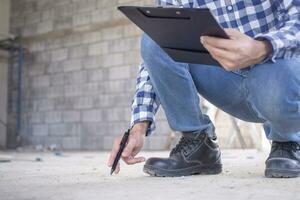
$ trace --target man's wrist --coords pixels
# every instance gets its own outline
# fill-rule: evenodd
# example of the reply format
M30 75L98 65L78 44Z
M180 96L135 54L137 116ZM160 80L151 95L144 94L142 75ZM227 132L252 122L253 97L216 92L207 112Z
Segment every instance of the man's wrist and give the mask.
M258 63L264 60L271 55L272 51L273 50L272 45L269 41L265 40L257 40L256 42L255 49L257 53L257 57L256 59Z
M131 128L131 132L137 133L141 133L145 135L147 131L148 127L149 129L150 121L142 121L144 122L139 122L133 125L132 130Z

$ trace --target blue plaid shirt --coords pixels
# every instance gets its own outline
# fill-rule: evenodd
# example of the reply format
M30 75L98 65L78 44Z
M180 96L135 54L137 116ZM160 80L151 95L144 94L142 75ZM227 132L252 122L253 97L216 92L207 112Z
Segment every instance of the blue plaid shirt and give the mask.
M174 5L179 7L196 8L209 8L219 23L224 28L234 28L256 39L268 40L272 44L273 52L268 59L274 62L279 58L290 59L290 58L299 57L300 53L300 0L158 0L157 3L160 6L167 6ZM136 91L132 104L132 109L131 126L137 123L150 120L151 124L147 132L148 136L155 128L155 115L160 105L159 100L154 91L147 71L143 62L140 66L140 72L137 78Z

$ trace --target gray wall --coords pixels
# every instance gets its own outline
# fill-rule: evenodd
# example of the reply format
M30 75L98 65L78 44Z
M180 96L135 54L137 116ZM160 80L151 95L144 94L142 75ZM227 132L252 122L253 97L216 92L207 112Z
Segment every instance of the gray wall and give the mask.
M135 89L135 80L140 62L139 49L139 43L141 32L116 10L117 5L153 3L152 1L102 0L12 0L11 27L12 33L22 36L23 44L28 48L29 52L26 56L26 64L24 74L23 92L22 141L24 145L34 145L41 144L45 146L55 144L65 149L109 149L115 136L120 134L129 126L131 100ZM170 129L162 113L158 116L159 120L158 125L160 134L156 134L151 141L146 144L146 149L161 149L165 147L165 142ZM13 103L9 112L11 125L10 134L14 133L15 110ZM15 90L11 87L10 98L14 100Z

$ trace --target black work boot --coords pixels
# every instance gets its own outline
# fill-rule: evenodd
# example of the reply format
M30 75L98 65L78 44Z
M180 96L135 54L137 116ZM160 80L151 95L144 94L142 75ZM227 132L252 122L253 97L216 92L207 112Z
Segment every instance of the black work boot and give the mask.
M300 175L300 143L292 142L273 142L271 152L267 160L266 161L266 165L265 176L269 178L286 178L299 177Z
M176 146L171 152L168 158L149 158L145 163L143 171L153 176L173 177L178 176L187 176L197 174L216 174L221 173L222 169L221 158L221 153L219 147L217 143L216 138L211 138L205 133L204 132L197 134L184 134L179 142Z

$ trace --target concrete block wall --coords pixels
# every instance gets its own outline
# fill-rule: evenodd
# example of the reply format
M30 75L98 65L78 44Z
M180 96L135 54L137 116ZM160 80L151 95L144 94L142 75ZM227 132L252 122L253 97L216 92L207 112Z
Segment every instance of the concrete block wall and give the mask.
M46 146L54 144L64 149L110 149L113 139L128 127L130 118L130 106L135 87L135 80L140 62L139 49L139 43L141 31L129 22L115 7L122 5L134 4L139 5L153 5L153 1L103 0L14 0L12 4L11 13L11 32L21 36L24 45L28 48L29 52L26 56L23 87L24 93L23 99L22 132L22 140L24 145L36 145L41 144ZM165 141L161 140L152 148L150 144L146 144L146 149L162 149ZM170 131L165 128L163 133L156 136L157 140L164 137ZM13 107L10 111L11 122L15 118ZM166 123L166 119L162 119L160 123Z
M153 5L155 0L12 0L11 15L11 32L22 37L23 44L30 50L26 56L26 64L23 76L23 90L22 139L23 145L47 145L55 144L59 147L70 150L74 149L93 150L97 149L106 150L110 149L114 138L128 127L130 118L130 106L135 87L135 80L140 62L139 45L141 31L128 21L115 7L122 5ZM158 114L157 131L146 143L145 149L156 150L165 149L170 131L169 127L162 110ZM13 104L9 108L10 132L14 130L15 109ZM11 83L10 98L12 102L15 98L14 81L12 77Z

